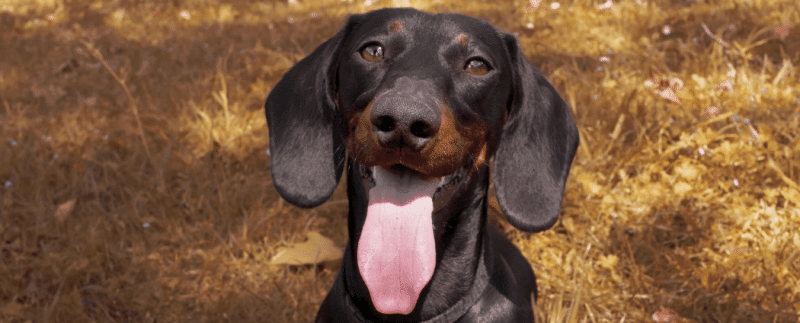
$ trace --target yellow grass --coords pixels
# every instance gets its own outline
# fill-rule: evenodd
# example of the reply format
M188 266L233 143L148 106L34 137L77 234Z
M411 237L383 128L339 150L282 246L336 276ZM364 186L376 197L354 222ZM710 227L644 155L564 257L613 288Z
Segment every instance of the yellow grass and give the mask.
M526 55L541 68L571 106L583 139L567 187L560 221L552 230L536 235L511 230L509 236L535 267L539 285L538 317L544 322L800 322L800 77L800 9L795 0L682 0L461 2L301 0L283 1L122 1L0 0L0 237L0 322L306 322L311 320L337 272L337 263L301 266L275 265L269 261L280 247L302 241L310 231L319 232L343 246L346 240L346 196L342 186L327 204L308 211L282 203L271 184L263 101L282 73L341 27L346 15L387 6L412 6L432 12L451 11L477 16L518 35Z

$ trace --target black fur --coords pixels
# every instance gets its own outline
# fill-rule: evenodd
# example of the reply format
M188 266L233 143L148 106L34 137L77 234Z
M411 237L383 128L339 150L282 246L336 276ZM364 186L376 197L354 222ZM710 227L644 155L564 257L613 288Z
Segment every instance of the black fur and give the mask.
M536 232L551 228L557 220L566 179L578 144L578 131L566 104L553 87L524 56L514 36L498 30L483 20L456 14L429 14L411 9L383 9L350 17L344 28L289 70L271 92L265 105L269 130L273 183L280 195L290 203L303 207L314 207L326 201L337 185L347 158L348 164L349 229L350 241L346 248L340 273L317 315L317 322L377 322L381 321L472 322L533 322L531 294L536 295L535 277L530 265L517 248L486 221L487 194L490 182L488 159L493 156L493 180L499 204L510 223L522 230ZM486 135L476 140L487 147L485 163L467 155L462 168L447 178L454 183L454 193L436 207L433 217L436 246L436 266L433 276L421 293L413 311L406 315L379 313L371 303L369 293L356 265L357 243L364 225L368 197L361 157L369 152L344 148L352 132L347 121L385 93L412 93L421 96L399 95L392 101L375 103L374 109L387 110L401 118L428 118L435 127L443 116L424 114L446 106L456 120L458 133L468 137L471 130L482 128ZM370 65L362 61L359 53L369 41L384 45L386 62ZM463 72L467 60L478 56L489 62L492 71L481 77L473 77ZM400 22L402 33L390 34L391 24Z

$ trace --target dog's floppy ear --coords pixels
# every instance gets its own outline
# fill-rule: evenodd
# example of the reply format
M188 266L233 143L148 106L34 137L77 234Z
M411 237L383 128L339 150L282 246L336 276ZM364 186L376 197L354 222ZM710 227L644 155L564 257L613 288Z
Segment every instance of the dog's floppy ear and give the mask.
M349 22L344 28L291 68L275 86L266 100L265 107L269 133L272 178L275 188L284 199L294 205L308 208L320 205L331 196L342 174L345 155L345 147L335 100L335 76L340 46L350 24Z
M579 134L568 106L541 72L533 66L520 50L516 37L510 34L501 33L511 58L514 77L514 94L509 107L509 113L494 160L494 173L493 180L499 205L511 224L523 230L536 232L548 229L555 224L559 213L566 180L579 142Z

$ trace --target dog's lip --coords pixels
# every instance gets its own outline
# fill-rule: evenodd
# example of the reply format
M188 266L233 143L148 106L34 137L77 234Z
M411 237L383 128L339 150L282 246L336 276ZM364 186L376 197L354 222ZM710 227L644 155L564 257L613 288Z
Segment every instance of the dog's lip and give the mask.
M401 163L398 163L386 166L376 166L368 167L360 164L361 176L367 186L367 190L375 186L375 180L373 176L373 167L380 167L388 171L398 175L407 174L420 178L421 180L425 180L433 178L411 168ZM467 172L469 165L465 165L454 172L445 176L437 177L439 180L433 197L435 201L446 192L462 181L464 176Z
M397 163L386 166L378 166L394 174L399 175L410 175L418 178L422 180L429 180L435 178L440 178L444 177L435 176L431 176L421 171L417 168L412 165L401 163Z
M409 167L401 163L398 163L384 168L391 172L397 174L402 174L407 173L414 176L419 177L424 177L424 174Z
M454 172L454 173L442 176L431 176L416 169L413 165L409 165L402 163L396 163L389 165L377 165L372 167L380 167L389 172L401 176L405 175L409 175L417 178L421 180L428 180L436 178L440 180L439 187L444 183L444 179L458 172L459 171ZM370 169L369 176L372 177L371 166L366 169Z

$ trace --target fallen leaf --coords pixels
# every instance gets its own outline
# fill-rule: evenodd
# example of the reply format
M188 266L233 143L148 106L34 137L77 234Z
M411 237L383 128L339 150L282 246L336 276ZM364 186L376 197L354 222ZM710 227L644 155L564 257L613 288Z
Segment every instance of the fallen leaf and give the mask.
M66 219L73 211L75 207L76 200L72 199L60 205L59 206L56 211L54 215L55 218L61 223L63 223Z
M332 240L314 231L306 233L307 241L288 246L280 250L272 258L270 263L275 264L302 265L309 264L314 264L327 261L332 261L341 259L342 255L342 250L336 246Z
M662 98L666 99L672 103L680 105L681 101L677 96L675 92L672 88L664 88L666 89L659 90L655 90L655 93L662 97Z
M677 321L678 316L673 309L666 308L662 307L652 315L653 321L659 323L673 323Z

